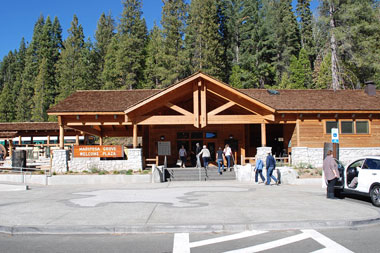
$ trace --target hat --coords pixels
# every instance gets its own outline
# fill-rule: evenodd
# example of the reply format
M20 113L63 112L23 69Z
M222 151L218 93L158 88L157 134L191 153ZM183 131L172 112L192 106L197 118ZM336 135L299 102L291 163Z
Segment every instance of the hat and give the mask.
M207 148L207 146L205 145L203 145L203 148Z

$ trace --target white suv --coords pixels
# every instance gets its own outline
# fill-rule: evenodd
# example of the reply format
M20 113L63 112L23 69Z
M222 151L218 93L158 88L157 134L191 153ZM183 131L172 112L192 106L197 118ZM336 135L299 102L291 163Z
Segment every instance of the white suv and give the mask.
M340 197L343 190L344 192L360 194L369 195L374 206L380 207L380 156L367 156L360 158L356 159L352 162L345 168L338 161L338 165L340 172L341 177L335 187L335 194Z

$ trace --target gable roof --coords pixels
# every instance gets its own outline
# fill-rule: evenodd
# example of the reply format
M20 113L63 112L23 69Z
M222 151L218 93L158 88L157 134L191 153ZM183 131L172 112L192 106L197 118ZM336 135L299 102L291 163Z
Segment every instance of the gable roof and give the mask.
M340 90L336 91L330 90L277 90L279 95L273 95L264 89L236 89L225 83L219 81L212 77L200 72L198 72L164 89L155 89L149 90L145 89L129 90L96 90L78 91L48 110L48 114L71 113L95 113L99 112L118 113L122 113L130 111L162 95L182 87L183 85L200 77L224 87L228 91L237 91L243 96L258 104L260 104L271 111L368 111L380 111L380 95L369 96L362 90Z

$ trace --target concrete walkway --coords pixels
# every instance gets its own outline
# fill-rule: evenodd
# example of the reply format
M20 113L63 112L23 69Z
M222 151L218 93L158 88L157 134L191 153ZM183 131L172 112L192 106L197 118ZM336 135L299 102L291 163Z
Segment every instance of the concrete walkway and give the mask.
M349 199L341 200L328 200L325 196L325 189L314 185L298 185L266 186L262 184L241 183L234 181L175 182L157 184L143 184L84 186L31 186L30 190L18 191L0 191L0 232L12 234L25 234L29 233L44 234L118 233L155 232L186 232L241 231L249 229L289 229L351 226L380 223L380 208L375 208L368 202Z

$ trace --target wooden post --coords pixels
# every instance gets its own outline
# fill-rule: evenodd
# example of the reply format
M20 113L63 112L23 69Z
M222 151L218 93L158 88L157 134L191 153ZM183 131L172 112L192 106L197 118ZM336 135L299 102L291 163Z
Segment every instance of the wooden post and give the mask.
M296 133L297 137L296 142L297 140L296 146L299 147L300 147L300 119L297 119L296 122Z
M101 135L99 138L99 145L101 145L102 147L103 143L103 137Z
M137 148L137 141L138 143L137 137L137 133L138 127L137 129L137 124L133 123L133 148Z
M88 145L88 135L85 134L84 137L84 145Z
M207 88L205 82L202 82L201 89L201 118L200 125L201 123L201 128L203 128L207 126L207 109L206 94Z
M64 149L64 128L62 118L62 116L58 116L59 132L59 147L60 149Z
M20 135L18 138L19 140L18 145L21 146L22 144L22 137Z
M199 88L197 82L194 82L193 89L193 107L194 123L194 127L199 128Z
M48 135L47 138L47 145L50 146L50 135Z
M261 123L261 145L262 147L266 147L267 143L266 142L266 123L264 122L265 123Z
M76 141L75 145L79 145L79 135L76 135Z
M13 141L11 138L9 141L9 154L11 158L13 155Z

